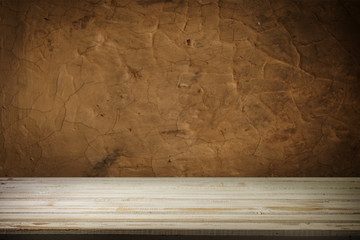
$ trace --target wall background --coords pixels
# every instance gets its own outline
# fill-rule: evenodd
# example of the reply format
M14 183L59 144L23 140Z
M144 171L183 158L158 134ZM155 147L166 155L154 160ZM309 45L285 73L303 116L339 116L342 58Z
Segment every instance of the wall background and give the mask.
M28 1L0 0L0 176L278 176L360 176L360 5L358 1L329 1L201 0L83 0L46 0Z

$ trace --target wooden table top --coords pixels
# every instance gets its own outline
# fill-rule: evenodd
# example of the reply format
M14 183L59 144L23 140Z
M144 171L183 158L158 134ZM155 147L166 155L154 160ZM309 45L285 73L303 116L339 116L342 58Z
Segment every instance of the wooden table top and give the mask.
M55 234L72 233L160 234L247 235L257 234L268 235L349 235L360 236L360 178L0 178L0 234L47 233Z

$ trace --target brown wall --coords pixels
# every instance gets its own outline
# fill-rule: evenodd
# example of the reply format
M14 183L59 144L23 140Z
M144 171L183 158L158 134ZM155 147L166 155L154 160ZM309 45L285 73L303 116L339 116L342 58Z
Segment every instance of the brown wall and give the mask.
M49 0L29 1L0 0L0 176L360 176L360 69L360 5L358 1L341 1L185 0L87 0Z

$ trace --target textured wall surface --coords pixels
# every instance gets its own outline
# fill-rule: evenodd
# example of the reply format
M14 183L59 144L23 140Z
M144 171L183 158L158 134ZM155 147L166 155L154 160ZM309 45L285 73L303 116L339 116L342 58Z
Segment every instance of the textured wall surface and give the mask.
M0 0L0 176L360 176L360 5L358 1L340 1L192 0L56 0L19 1L11 0Z

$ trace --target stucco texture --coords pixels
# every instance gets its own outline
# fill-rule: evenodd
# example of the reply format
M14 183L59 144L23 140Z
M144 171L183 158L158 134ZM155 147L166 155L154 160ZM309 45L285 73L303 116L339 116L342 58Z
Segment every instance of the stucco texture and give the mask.
M0 0L0 176L88 176L137 177L158 176L225 176L229 177L268 176L360 176L360 1L220 0L53 0Z

